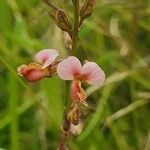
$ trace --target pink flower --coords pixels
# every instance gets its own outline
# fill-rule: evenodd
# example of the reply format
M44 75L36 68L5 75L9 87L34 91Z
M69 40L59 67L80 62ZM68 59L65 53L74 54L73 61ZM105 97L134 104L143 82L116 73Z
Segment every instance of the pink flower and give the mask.
M43 65L42 66L43 69L47 67L53 63L58 55L59 55L57 51L54 49L45 49L39 52L35 55L35 61Z
M69 57L58 64L57 68L57 72L59 77L64 80L71 80L78 79L78 80L87 82L89 84L94 85L98 85L103 83L105 79L105 75L102 69L94 62L88 62L86 63L82 66L78 58L74 57L75 56L71 56Z
M71 87L71 95L74 100L78 100L77 99L81 101L85 99L86 99L85 92L81 87L81 83L79 82L83 81L86 82L91 85L99 85L103 83L105 79L105 75L102 69L94 62L89 62L85 63L82 67L81 63L78 58L74 57L75 56L71 56L69 57L58 64L57 69L57 73L60 78L64 80L73 80Z
M27 65L23 65L19 66L17 70L18 74L22 76L28 81L33 82L38 81L44 78L44 77L51 76L52 73L56 71L56 66L55 66L56 64L54 63L57 56L59 55L57 51L53 49L46 49L44 50L43 50L39 52L35 55L35 61L39 63L40 64L35 63L31 63Z

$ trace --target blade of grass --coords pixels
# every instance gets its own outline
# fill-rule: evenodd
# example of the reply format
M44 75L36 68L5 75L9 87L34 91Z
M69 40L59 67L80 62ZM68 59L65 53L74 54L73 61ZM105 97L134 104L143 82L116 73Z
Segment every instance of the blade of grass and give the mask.
M11 150L19 150L19 128L17 110L17 104L19 96L18 94L19 90L18 92L18 87L17 83L18 84L16 80L11 74L10 72L9 74L9 81L8 85L9 97L9 109L8 111L10 112L8 112L12 119L10 126L11 134L10 133L11 141Z
M149 130L147 142L144 150L149 150L150 148L150 132Z
M114 121L119 119L119 118L124 116L128 114L129 113L130 113L136 109L143 106L144 105L150 102L150 100L148 99L142 99L138 100L134 102L128 106L124 108L121 109L106 119L106 122L104 124L108 126L110 126Z
M81 141L85 139L94 129L96 125L101 119L101 117L104 112L104 105L106 104L109 97L113 88L113 84L108 85L110 86L104 87L104 88L102 92L102 95L99 101L99 103L96 109L96 111L92 118L91 118L90 122L87 126L85 130L83 132L79 137L78 140Z
M52 115L57 127L59 128L61 123L63 111L62 104L61 92L61 88L58 87L61 87L59 80L56 78L52 78L54 79L45 79L45 80L41 82L41 86L44 91L45 94L44 95L43 100L47 100L47 108L50 112L51 110L51 115ZM55 88L56 87L58 88Z
M132 150L129 145L128 145L125 137L121 132L119 128L119 124L115 125L112 125L110 128L111 131L114 137L117 144L118 150Z

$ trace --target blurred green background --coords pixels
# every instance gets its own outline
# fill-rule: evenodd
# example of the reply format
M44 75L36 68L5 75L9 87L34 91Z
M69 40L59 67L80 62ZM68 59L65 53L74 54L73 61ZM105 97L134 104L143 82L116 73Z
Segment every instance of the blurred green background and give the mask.
M86 120L84 130L81 135L75 138L71 138L68 143L70 150L150 150L150 90L150 34L150 0L97 0L95 11L84 23L80 30L80 40L77 56L79 57L97 62L104 70L107 78L104 86L92 94L91 97L96 105L95 110ZM40 0L0 0L0 148L14 150L55 150L59 142L60 131L60 127L62 123L65 99L67 94L67 90L65 82L56 77L45 79L37 83L29 83L17 75L16 68L21 64L32 62L33 55L40 50L47 48L54 48L60 51L60 57L66 57L66 51L62 32L54 23L50 16L51 9ZM72 17L73 8L69 0L55 0L57 6L64 9ZM95 87L89 88L88 92L95 91ZM90 86L85 85L87 89Z

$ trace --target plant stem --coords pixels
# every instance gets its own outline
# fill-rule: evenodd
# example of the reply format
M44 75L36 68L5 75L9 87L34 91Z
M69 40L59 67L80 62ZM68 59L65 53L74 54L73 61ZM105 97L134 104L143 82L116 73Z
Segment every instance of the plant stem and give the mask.
M68 92L70 89L70 83L66 81L65 84L65 89L66 87L65 94L65 102L64 100L65 111L67 111L69 104L69 96Z
M75 53L75 51L77 47L78 35L79 21L79 0L75 0L74 2L73 0L74 10L74 23L73 30L73 34L72 41L73 39L72 45L72 49L70 55L74 55ZM68 95L69 85L66 81L66 91L65 95L66 93L65 97L66 95L65 100L65 106L67 110L68 102Z
M74 3L74 23L73 32L73 36L72 40L73 38L72 49L72 54L73 54L77 47L78 35L79 21L79 0L75 0Z

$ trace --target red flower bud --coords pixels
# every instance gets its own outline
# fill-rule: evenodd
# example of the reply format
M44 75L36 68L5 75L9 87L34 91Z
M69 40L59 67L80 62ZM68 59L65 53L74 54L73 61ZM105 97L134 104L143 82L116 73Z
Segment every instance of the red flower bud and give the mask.
M17 71L19 75L24 77L27 81L33 82L38 81L42 79L46 76L47 72L47 71L46 69L42 69L42 66L38 64L32 63L28 64L30 65L22 65L18 67Z

